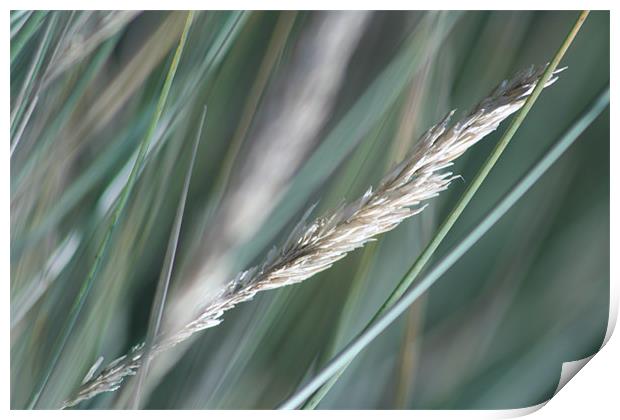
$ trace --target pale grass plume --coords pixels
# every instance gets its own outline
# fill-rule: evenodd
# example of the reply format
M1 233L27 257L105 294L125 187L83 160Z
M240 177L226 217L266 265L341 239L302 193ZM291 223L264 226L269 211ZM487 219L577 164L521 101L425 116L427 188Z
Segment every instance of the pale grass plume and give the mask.
M242 272L224 286L216 296L208 301L194 319L174 334L161 335L151 350L151 358L200 331L218 325L224 313L238 304L251 299L258 292L301 282L328 268L354 250L361 247L378 235L394 228L406 219L424 210L424 202L444 191L457 176L447 170L464 152L498 127L501 122L521 108L544 71L544 67L530 67L510 80L502 82L491 94L459 121L450 125L454 110L421 137L404 160L383 177L376 189L369 188L360 198L306 224L310 208L280 249L272 249L264 263ZM85 381L74 396L64 403L63 407L69 407L102 393L117 390L126 376L134 375L142 362L142 344L106 366L97 376L91 374L97 369L89 370L89 379ZM546 84L548 86L556 81L558 69Z

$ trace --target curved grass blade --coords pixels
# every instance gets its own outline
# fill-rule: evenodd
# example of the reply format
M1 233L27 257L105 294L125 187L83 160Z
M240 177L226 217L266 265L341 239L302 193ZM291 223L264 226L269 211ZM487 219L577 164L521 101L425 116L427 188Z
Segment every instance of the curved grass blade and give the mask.
M500 157L541 93L545 85L557 67L562 58L576 36L588 15L589 11L583 11L580 15L558 50L523 107L515 117L508 128L457 203L441 225L434 236L417 259L409 271L377 312L368 325L373 323L392 306L399 300L420 273L467 206ZM303 409L311 409L315 408L344 371L346 365L316 392L304 405Z
M91 270L81 288L69 314L68 319L53 348L51 360L45 371L42 379L36 387L28 405L29 409L35 408L43 391L49 380L76 322L82 307L98 273L109 245L113 233L130 194L136 182L136 176L148 149L149 141L155 132L166 102L185 44L194 13L190 10L187 17L184 30L170 66L158 103L156 110L147 133L140 145L138 156L119 199L113 211L112 216L103 239L99 247Z
M202 133L207 110L205 106L199 127L193 147L192 152L176 214L165 257L163 268L161 272L151 312L145 344L144 364L137 372L138 377L136 386L133 393L131 405L133 409L138 409L140 402L140 396L142 385L147 375L149 366L149 359L152 345L159 332L164 308L175 258L186 201L190 182L198 147Z
M436 266L413 287L399 298L396 303L379 316L360 333L321 370L315 377L281 405L279 409L294 409L298 407L309 397L324 384L340 374L359 353L394 321L414 302L423 294L445 273L505 215L512 207L543 175L563 154L607 107L610 99L609 87L607 87L575 123L571 125L559 141L554 144L535 165L530 168L526 173L457 245L440 260Z

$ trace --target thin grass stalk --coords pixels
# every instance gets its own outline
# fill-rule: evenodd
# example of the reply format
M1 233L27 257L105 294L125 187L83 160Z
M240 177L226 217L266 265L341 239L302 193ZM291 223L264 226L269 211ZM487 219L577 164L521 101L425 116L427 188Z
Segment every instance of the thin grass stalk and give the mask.
M12 39L21 29L28 20L30 16L33 12L31 11L18 11L11 14L10 23L10 38Z
M371 324L399 299L406 291L421 272L443 240L456 222L475 194L499 159L546 85L547 81L551 79L562 58L576 36L588 15L589 11L583 11L580 15L541 77L521 110L513 120L510 125L455 206L439 228L434 236L416 260L414 264L371 320L367 326ZM346 366L327 383L302 407L306 409L314 409L335 383L346 368Z
M155 113L148 131L140 145L138 155L122 193L114 209L104 237L98 249L95 260L86 280L82 285L69 314L68 319L52 351L52 358L45 371L42 379L36 387L28 405L28 409L35 408L47 384L74 327L82 307L98 273L109 246L112 235L116 227L129 196L136 182L137 174L146 154L150 141L154 134L165 105L185 44L194 13L190 11L187 16L185 27L165 80Z
M422 136L407 158L384 176L376 190L370 189L360 198L306 224L306 220L312 210L310 208L279 251L274 248L268 255L264 263L241 272L208 301L194 319L176 332L164 334L153 347L151 358L185 340L196 333L220 324L224 312L240 303L251 299L258 292L301 282L328 268L354 250L361 247L376 236L392 229L406 219L424 210L427 201L446 189L457 176L445 170L468 149L497 128L502 121L522 107L540 79L545 69L532 67L511 80L502 82L494 92L457 123L449 125L454 110ZM143 346L139 345L123 356L110 363L99 375L83 384L75 396L65 402L65 408L102 393L118 389L126 376L133 375L143 361ZM538 87L550 85L558 79L555 75ZM546 75L554 74L547 70Z
M12 157L17 146L35 108L38 102L39 97L44 89L47 76L55 62L57 56L60 49L60 46L64 40L69 28L72 19L76 12L72 11L59 38L43 73L38 82L30 104L27 109L26 113L21 120L19 127L13 136L10 151L10 157Z
M12 157L21 139L23 133L38 102L39 96L35 95L31 101L26 113L13 137L12 142L10 146L10 158Z
M161 323L168 290L172 273L181 228L190 182L198 147L201 137L206 116L207 108L205 105L198 130L191 154L190 161L186 174L180 199L165 256L163 268L161 272L152 308L145 341L145 362L142 367L138 371L137 383L132 396L131 406L134 410L139 408L142 385L148 373L149 361L151 348L155 339L159 333Z
M32 86L36 83L35 79L44 60L49 42L50 42L52 30L57 20L57 15L53 13L47 24L47 26L42 39L33 58L27 74L26 75L22 86L13 107L10 117L10 121L12 145L11 148L14 148L13 144L14 142L13 137L17 128L17 124L24 110L24 102L27 101L32 91Z
M28 17L25 23L15 35L15 40L11 39L10 60L11 65L13 64L16 58L20 53L25 45L38 30L44 19L47 15L49 11L35 11L32 15Z
M590 125L609 105L609 86L603 90L594 102L537 163L532 166L526 173L475 226L458 244L454 247L415 285L405 293L402 297L352 340L310 381L277 408L281 409L294 409L300 406L318 390L331 379L335 377L347 367L356 356L363 350L394 321L398 318L489 231L568 149Z

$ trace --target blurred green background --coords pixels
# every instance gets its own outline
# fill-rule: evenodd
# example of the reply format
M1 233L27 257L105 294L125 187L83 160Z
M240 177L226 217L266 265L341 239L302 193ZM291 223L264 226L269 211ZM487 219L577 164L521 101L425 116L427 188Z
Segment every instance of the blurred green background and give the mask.
M153 297L203 106L209 106L194 168L172 281L174 292L200 264L224 264L229 275L262 260L271 246L280 245L307 207L318 202L316 216L360 195L394 164L426 129L455 107L460 116L491 92L492 87L528 65L548 63L577 18L578 12L375 12L364 14L328 12L202 12L196 13L171 91L143 168L118 225L99 275L37 407L54 408L74 391L98 355L110 362L144 339ZM318 408L501 409L535 405L553 396L563 362L583 358L598 350L606 332L609 302L609 115L608 108L524 198L448 273L358 357ZM110 218L109 211L129 173L138 145L145 135L185 21L186 12L11 11L11 408L24 408L51 361L53 345L88 274ZM456 162L454 171L463 176L420 214L305 283L264 293L226 313L223 323L179 347L150 377L143 403L145 408L274 408L308 379L367 323L413 262L474 175L505 128L505 124ZM490 176L433 258L440 259L567 129L609 83L609 12L592 12L563 61L567 69L556 84L545 90ZM83 402L78 408L124 408L130 387Z

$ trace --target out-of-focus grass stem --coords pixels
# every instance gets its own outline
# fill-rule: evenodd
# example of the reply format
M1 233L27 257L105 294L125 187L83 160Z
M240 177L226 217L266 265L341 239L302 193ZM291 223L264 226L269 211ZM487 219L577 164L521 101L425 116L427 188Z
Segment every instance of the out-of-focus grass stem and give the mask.
M152 307L145 344L144 364L141 369L137 372L138 377L138 381L133 393L131 405L135 409L139 409L142 386L148 372L150 352L153 343L159 332L164 308L173 268L183 217L190 182L198 147L202 133L207 110L205 106L190 158L190 163L188 167L171 234L169 240L163 267L161 273Z

